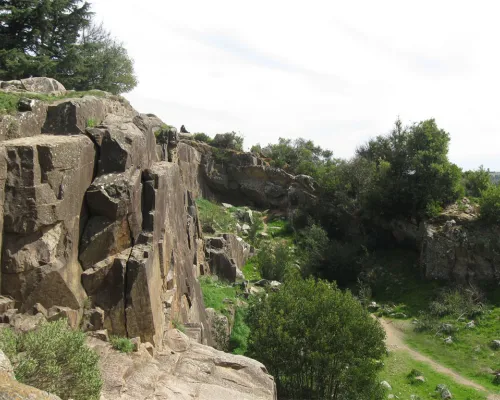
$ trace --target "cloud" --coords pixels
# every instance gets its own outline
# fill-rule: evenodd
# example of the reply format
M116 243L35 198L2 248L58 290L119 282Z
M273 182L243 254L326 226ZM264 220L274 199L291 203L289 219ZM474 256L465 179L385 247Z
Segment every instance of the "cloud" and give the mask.
M253 47L241 39L237 38L237 35L227 32L209 30L199 31L182 27L172 28L172 31L190 39L224 52L249 64L278 71L279 72L300 75L312 83L317 84L339 91L343 91L348 85L344 80L337 76L311 69L295 63L283 58Z

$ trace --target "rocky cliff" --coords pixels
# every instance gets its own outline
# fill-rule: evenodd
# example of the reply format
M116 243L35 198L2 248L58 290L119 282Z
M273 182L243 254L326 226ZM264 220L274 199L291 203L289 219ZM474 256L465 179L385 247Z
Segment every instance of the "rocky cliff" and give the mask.
M273 383L264 368L241 357L234 362L231 355L213 354L202 345L213 344L197 276L206 272L205 247L194 201L199 195L213 196L217 188L207 171L209 156L194 142L180 143L178 133L153 115L140 114L123 98L100 92L87 96L66 92L61 84L46 78L37 78L24 82L1 82L0 87L19 96L18 111L0 116L0 205L1 245L0 293L13 299L20 313L41 315L40 309L71 316L72 325L90 330L107 329L108 334L136 338L151 343L159 354L169 347L169 335L174 321L188 325L200 347L187 364L196 363L202 370L210 358L213 372L220 368L232 368L231 377L236 382L247 380L244 373L248 364L256 381L244 389L238 383L222 397L273 399L276 395ZM245 393L258 389L266 381L265 389L257 398ZM173 390L167 398L192 398ZM162 367L155 379L172 372ZM283 202L287 194L281 190L279 199L276 204ZM46 97L33 96L32 90L42 91ZM14 321L12 309L4 322ZM238 192L245 193L250 185L242 185ZM184 370L178 365L175 374L182 376ZM219 385L222 380L206 383L212 387ZM289 185L294 180L287 176L283 184ZM110 394L111 398L136 398ZM186 392L199 390L193 385ZM259 184L266 185L264 175ZM183 385L190 385L188 376Z

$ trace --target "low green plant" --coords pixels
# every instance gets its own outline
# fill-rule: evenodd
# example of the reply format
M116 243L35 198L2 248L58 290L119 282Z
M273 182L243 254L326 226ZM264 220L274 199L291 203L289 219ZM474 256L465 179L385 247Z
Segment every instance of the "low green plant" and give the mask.
M384 380L390 383L392 387L391 393L397 394L400 399L410 399L418 400L439 398L435 393L435 389L438 384L445 384L453 394L453 398L468 400L486 400L486 394L475 389L456 383L452 377L436 372L430 365L414 360L409 353L403 350L390 351L388 358L384 358L384 367L380 373L379 378L380 381ZM425 382L415 383L414 377L421 375L425 377ZM409 375L407 371L411 371Z
M71 398L77 400L99 400L102 384L98 363L99 357L95 352L87 347L85 343L85 336L83 332L71 330L65 320L61 320L45 324L35 330L18 337L17 349L20 354L14 367L16 378L23 383L54 394L64 399Z
M173 319L172 322L172 326L173 324L174 328L184 333L186 332L186 329L183 323L177 319Z
M125 353L129 353L133 351L134 350L134 346L131 340L130 339L123 337L113 336L110 338L110 342L113 348L121 352Z
M69 98L80 98L86 96L103 97L107 96L108 93L97 90L93 90L91 91L83 91L81 92L69 91L64 94L59 95L55 95L21 92L23 93L9 92L0 92L0 114L15 114L18 110L18 106L20 98L24 98L43 101L50 104L58 100Z
M235 231L236 221L233 215L227 210L220 205L207 199L200 198L196 200L198 209L198 213L201 223L203 231L207 233L230 233Z
M0 329L0 348L8 358L12 360L16 356L17 352L17 348L18 336L12 329L8 328Z
M225 282L213 279L211 276L203 276L199 279L202 290L205 308L212 308L219 312L224 312L227 305L227 300L234 301L237 295L237 288Z
M93 127L97 126L97 120L94 118L91 118L87 119L86 123L86 127L89 128L95 128Z
M247 261L242 270L246 280L251 281L257 281L261 279L262 279L262 277L256 264L254 256L248 260Z
M283 281L285 275L288 270L293 267L295 258L293 248L287 240L280 240L273 242L267 242L262 245L255 259L255 263L262 277L269 280Z
M250 329L245 320L246 312L246 308L240 308L242 307L236 309L233 327L231 333L229 344L229 350L235 354L243 355L246 353L248 346L248 340L250 333Z

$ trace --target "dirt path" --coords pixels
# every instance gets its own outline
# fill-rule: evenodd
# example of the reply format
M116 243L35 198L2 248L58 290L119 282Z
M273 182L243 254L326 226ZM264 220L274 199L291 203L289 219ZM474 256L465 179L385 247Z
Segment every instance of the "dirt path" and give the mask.
M431 366L436 371L440 373L451 377L458 383L462 385L471 387L488 393L488 400L500 400L500 395L496 395L491 393L481 385L474 382L464 377L450 369L440 364L428 357L408 347L403 341L404 333L395 326L394 326L392 322L381 318L377 318L383 327L386 333L386 343L389 350L403 350L408 352L412 358L418 361L423 362Z

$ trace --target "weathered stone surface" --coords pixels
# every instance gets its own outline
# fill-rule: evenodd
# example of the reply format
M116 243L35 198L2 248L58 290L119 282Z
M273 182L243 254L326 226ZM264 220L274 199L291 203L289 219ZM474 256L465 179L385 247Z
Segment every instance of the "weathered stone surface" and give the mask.
M46 135L29 137L7 141L2 143L7 159L7 167L5 187L4 222L4 231L2 255L2 293L10 295L26 309L30 309L37 302L48 308L54 305L63 304L75 309L79 308L84 296L80 281L81 268L78 262L78 245L80 233L80 220L83 204L83 196L92 179L94 167L94 145L87 136L58 137Z
M62 94L66 93L66 89L61 83L54 79L45 77L31 77L33 78L21 79L21 83L25 91L34 92L48 94Z
M222 278L233 282L238 278L242 277L241 271L247 260L251 255L251 246L234 234L225 234L220 237L206 239L206 256L212 273L217 275Z
M138 245L134 247L127 263L126 288L126 320L127 332L129 337L140 337L143 341L153 343L156 347L161 347L161 342L164 329L163 306L159 295L162 290L162 282L159 252L153 250L153 245Z
M126 218L130 231L130 235L134 241L136 240L142 230L142 209L141 198L142 194L141 173L139 169L132 168L124 173L106 174L95 179L87 191L86 198L89 211L92 216L104 216L111 220L118 220Z
M90 309L84 310L82 324L82 331L98 331L104 329L104 324L105 314L104 310L99 307ZM83 274L82 279L83 281Z
M47 105L40 101L29 99L21 99L19 105L19 112L15 115L5 115L0 117L0 141L25 137L30 137L40 134L41 129L45 122L47 109Z
M11 298L3 296L0 296L0 314L2 314L6 312L7 310L15 308L15 301Z
M84 270L91 267L95 264L132 246L132 237L128 219L124 218L120 220L114 220L99 216L91 217L86 226L81 239L80 252L80 261Z
M274 381L261 363L246 357L228 354L203 345L191 342L187 336L176 330L172 330L168 332L164 351L157 352L154 358L141 346L138 352L128 354L120 353L111 349L109 344L92 339L89 343L100 355L104 383L102 394L108 400L144 400L153 397L169 399L202 400L275 400L277 396Z
M477 220L461 220L455 217L453 225L446 221L434 220L421 224L420 254L420 264L426 278L446 281L488 283L500 279L500 254L498 246L498 236L500 232L498 226L486 226Z
M70 327L75 330L80 327L80 322L82 317L82 313L78 310L74 310L67 307L58 306L54 306L47 310L48 315L47 320L50 322L56 321L60 319L65 319Z
M156 159L156 148L154 134L152 130L142 131L134 124L132 118L109 116L100 124L106 128L102 139L99 168L99 175L117 172L124 172L133 167L140 169L147 169Z
M61 400L59 397L20 383L15 380L10 362L3 352L0 349L0 400Z
M93 306L103 310L103 326L108 330L110 334L120 336L127 336L127 332L125 314L125 296L126 287L125 278L127 263L132 249L127 249L117 254L109 257L83 272L82 277L82 283ZM97 324L90 319L91 326L96 329L102 329Z
M275 207L285 209L309 202L315 201L315 189L312 182L312 178L303 175L295 177L278 168L270 167L261 159L252 154L228 150L215 149L204 143L184 139L183 143L179 145L179 158L189 189L195 193L201 193L206 192L205 185L219 200L233 204L252 205L260 207ZM201 161L192 165L182 165L183 161L201 154ZM194 151L181 145L192 147Z
M88 96L75 99L66 99L56 102L48 106L47 117L41 132L46 133L62 135L84 133L86 129L89 125L98 125L105 122L106 117L109 121L111 114L120 119L124 117L132 118L136 113L129 104L123 101L117 101L107 96L102 97Z

